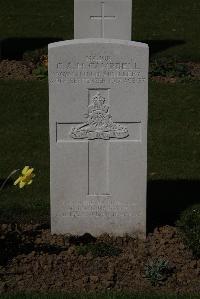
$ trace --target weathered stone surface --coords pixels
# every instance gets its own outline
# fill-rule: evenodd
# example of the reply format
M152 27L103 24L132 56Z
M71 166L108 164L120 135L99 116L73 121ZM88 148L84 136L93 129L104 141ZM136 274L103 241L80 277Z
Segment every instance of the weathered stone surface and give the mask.
M49 93L50 133L50 173L51 211L51 228L53 233L60 233L83 234L87 232L97 236L104 232L117 235L132 234L136 232L145 233L146 225L146 185L147 151L147 115L148 93L148 48L146 44L126 41L105 39L83 39L49 44Z
M110 38L126 40L131 40L132 25L132 0L74 0L74 39L85 38Z

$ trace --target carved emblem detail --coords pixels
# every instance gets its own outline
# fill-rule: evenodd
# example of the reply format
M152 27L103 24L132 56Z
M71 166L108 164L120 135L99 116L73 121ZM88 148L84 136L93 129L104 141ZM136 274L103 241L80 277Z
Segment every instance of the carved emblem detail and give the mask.
M112 121L112 117L109 112L110 106L106 104L106 99L101 96L99 92L92 98L91 104L88 107L88 113L86 122L76 127L72 128L69 134L72 138L77 139L84 139L86 138L90 140L95 139L103 139L107 140L111 138L115 138L120 139L128 137L129 135L128 129L126 127Z

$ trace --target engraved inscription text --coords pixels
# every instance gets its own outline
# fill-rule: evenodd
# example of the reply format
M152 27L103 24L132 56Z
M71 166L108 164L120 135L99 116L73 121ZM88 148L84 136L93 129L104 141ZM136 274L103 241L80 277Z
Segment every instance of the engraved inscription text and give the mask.
M127 60L122 59L122 61L114 60L108 55L104 56L98 55L87 55L83 61L78 61L74 58L71 59L71 61L63 61L57 62L56 67L56 71L50 74L50 82L51 84L55 83L60 84L65 83L74 85L85 84L119 84L123 83L130 84L138 84L142 83L147 79L144 74L142 70L133 59Z

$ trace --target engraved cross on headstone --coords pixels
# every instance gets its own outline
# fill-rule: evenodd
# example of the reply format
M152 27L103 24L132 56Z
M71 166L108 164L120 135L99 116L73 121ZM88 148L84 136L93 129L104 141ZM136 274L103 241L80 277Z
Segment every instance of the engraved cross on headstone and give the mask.
M89 38L107 38L127 40L131 40L132 18L132 0L74 0L74 39Z
M90 16L91 21L92 20L99 21L100 19L101 31L101 38L104 38L105 36L105 21L108 20L113 20L117 17L115 16L105 16L105 3L103 2L101 2L101 15L99 16Z
M135 141L137 138L140 139L140 132L137 136L133 136L133 131L138 131L138 124L140 127L140 122L114 122L110 113L109 90L103 89L105 90L89 90L88 105L88 113L86 116L86 122L77 122L72 124L62 123L57 123L57 130L62 126L69 128L69 124L71 129L66 132L67 129L59 129L61 131L65 131L66 137L63 139L72 140L77 140L77 142L88 142L88 195L110 195L109 176L109 168L110 146L110 142L128 142ZM102 93L106 94L106 98L102 97ZM57 132L57 142L59 142L59 137Z

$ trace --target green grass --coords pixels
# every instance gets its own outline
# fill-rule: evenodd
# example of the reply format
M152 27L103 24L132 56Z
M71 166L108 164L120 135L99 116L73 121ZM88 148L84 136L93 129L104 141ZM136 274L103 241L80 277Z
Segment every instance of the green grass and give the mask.
M156 49L161 51L155 53L159 56L176 56L183 60L195 60L199 61L200 57L200 36L199 32L200 24L200 20L199 16L200 12L200 0L169 0L165 1L161 0L135 0L133 3L133 36L135 40L144 40L151 41L150 46L155 46ZM178 45L178 42L183 43Z
M23 168L26 164L35 168L36 176L32 185L28 186L21 190L11 185L7 186L0 194L0 222L20 221L27 222L36 220L41 221L49 219L49 154L48 109L48 86L47 81L1 81L0 88L2 111L0 121L0 131L1 141L0 154L1 158L0 169L0 177L5 178L14 169ZM175 84L161 84L150 81L149 88L149 120L148 143L148 167L149 179L154 180L177 180L181 179L192 180L200 180L200 154L199 150L200 146L199 111L199 85L195 82Z
M160 84L153 82L151 82L149 90L149 119L148 142L148 165L149 175L151 179L166 179L175 180L179 179L190 180L200 180L200 164L197 162L200 161L200 140L199 101L199 83Z
M49 153L48 120L48 89L47 82L31 81L33 82L7 81L1 81L0 89L1 91L1 103L3 108L0 120L0 126L1 146L0 150L1 156L0 177L5 178L14 169L22 168L26 165L32 165L35 169L36 176L34 179L34 183L27 188L21 189L11 186L4 189L0 194L0 218L5 221L13 220L26 220L30 221L37 217L41 220L49 214Z
M199 299L200 295L187 295L183 296L179 295L162 295L142 294L132 294L112 293L109 293L105 294L45 294L26 294L10 295L6 295L0 296L1 299Z
M5 0L0 0L0 8L1 6L0 15L0 34L1 38L14 37L24 38L25 37L29 38L34 37L59 37L65 39L69 39L73 38L73 1L69 0L49 0L48 2L40 0L21 0L17 1L13 0L3 1Z
M199 61L200 57L200 36L199 32L200 24L200 20L199 16L200 10L200 0L169 0L165 1L161 0L133 0L133 39L139 41L146 41L150 46L152 53L157 56L175 56L183 60ZM11 38L15 37L22 38L40 38L47 37L65 39L73 39L73 0L50 0L46 2L41 0L7 0L0 0L0 38Z

